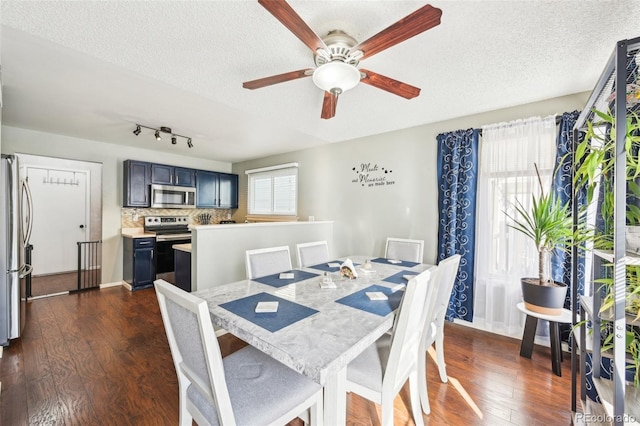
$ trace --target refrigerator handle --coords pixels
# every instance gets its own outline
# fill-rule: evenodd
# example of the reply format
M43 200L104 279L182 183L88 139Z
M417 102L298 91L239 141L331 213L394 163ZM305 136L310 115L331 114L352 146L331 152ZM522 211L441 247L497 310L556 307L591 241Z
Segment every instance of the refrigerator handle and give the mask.
M27 203L26 223L27 227L26 232L23 233L23 238L24 244L26 247L29 243L31 235L33 223L33 205L31 192L28 183L26 179L22 179L22 192L26 195Z
M32 265L26 264L24 264L20 269L19 277L20 279L25 277L31 274L33 270L33 269Z

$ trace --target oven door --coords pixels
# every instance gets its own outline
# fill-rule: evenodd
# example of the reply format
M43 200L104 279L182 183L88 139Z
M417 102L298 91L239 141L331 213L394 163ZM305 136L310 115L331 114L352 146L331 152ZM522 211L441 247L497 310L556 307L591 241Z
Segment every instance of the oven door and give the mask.
M191 243L191 237L182 235L165 235L161 236L159 234L156 238L156 274L174 272L175 268L174 259L174 252L173 245Z

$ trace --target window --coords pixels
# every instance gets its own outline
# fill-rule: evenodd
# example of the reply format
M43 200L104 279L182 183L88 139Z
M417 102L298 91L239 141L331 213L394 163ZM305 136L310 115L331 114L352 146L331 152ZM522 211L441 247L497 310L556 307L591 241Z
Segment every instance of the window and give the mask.
M533 118L483 127L483 134L480 143L480 157L477 206L475 309L476 317L484 321L484 328L510 335L520 335L523 317L515 307L520 300L520 277L537 276L538 251L532 241L521 233L509 227L505 211L512 213L512 205L517 200L529 211L532 194L539 194L539 186L534 164L538 166L545 191L549 191L554 170L556 150L556 132L555 116L544 118Z
M245 171L248 176L248 215L278 215L293 216L297 215L297 187L298 165L296 162L287 164Z

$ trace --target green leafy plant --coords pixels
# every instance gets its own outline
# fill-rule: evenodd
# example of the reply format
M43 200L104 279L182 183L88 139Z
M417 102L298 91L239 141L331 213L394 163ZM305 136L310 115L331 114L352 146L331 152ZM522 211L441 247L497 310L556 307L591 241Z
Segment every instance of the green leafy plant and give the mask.
M539 284L548 285L554 281L546 274L549 269L547 264L550 260L549 254L556 248L563 250L568 250L573 242L574 237L571 212L568 202L564 203L552 192L545 193L537 165L535 165L536 172L540 189L540 195L531 194L531 207L528 211L517 199L513 207L516 212L515 216L505 211L506 216L513 222L508 226L522 233L533 240L538 252L538 268Z
M600 214L603 220L603 229L596 231L597 236L594 240L594 248L608 250L613 249L614 215L614 167L616 159L616 120L612 114L593 110L596 120L588 121L584 139L576 148L574 161L578 166L574 175L574 188L587 188L587 203L593 203L599 184L603 189L600 204ZM623 158L625 162L626 198L627 202L625 210L626 224L633 225L640 224L640 210L638 206L640 198L640 188L638 183L640 176L640 118L637 113L627 111L625 139L625 154ZM640 320L640 267L627 265L626 270L626 312L635 317L635 321ZM626 343L625 350L633 362L628 368L635 368L634 383L636 387L640 386L640 328L633 324L627 326L625 337ZM615 303L613 296L613 282L610 266L608 275L594 282L605 290L606 294L602 302L600 313L605 314L611 311ZM606 350L613 348L613 334L606 327L608 323L602 322L604 338L601 349Z

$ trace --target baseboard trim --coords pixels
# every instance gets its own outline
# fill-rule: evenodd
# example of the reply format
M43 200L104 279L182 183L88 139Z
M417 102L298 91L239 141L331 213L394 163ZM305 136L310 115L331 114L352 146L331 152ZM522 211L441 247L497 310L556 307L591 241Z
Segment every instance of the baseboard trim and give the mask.
M127 284L123 281L118 282L106 283L100 284L100 288L106 288L119 286Z

